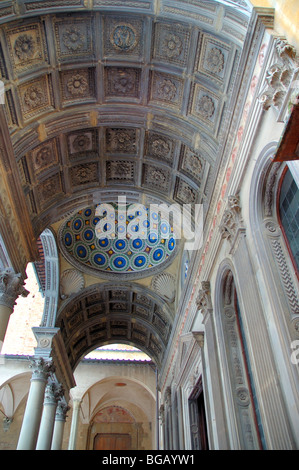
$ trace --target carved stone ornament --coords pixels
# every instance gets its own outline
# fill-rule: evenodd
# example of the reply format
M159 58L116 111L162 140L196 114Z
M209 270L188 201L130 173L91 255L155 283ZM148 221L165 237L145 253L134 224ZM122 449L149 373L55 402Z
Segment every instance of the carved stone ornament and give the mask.
M41 356L37 358L30 358L30 367L32 370L32 379L30 380L39 380L46 381L50 374L54 372L55 368L53 362L44 360Z
M183 45L181 40L179 36L172 33L169 33L164 36L164 39L162 45L162 50L165 55L170 58L174 58L178 57L181 53L183 48Z
M198 309L201 310L202 314L205 315L210 311L212 310L212 305L210 287L210 282L208 281L203 281L202 284L202 288L199 290L196 302Z
M224 66L224 55L220 49L216 47L214 47L208 52L207 59L207 68L213 73L219 73L223 70Z
M13 272L9 267L0 273L0 303L12 309L13 309L17 298L20 294L23 297L27 297L29 293L23 286L23 280L21 274L17 274Z
M228 207L225 211L222 218L219 229L222 237L230 241L234 238L238 230L241 226L242 221L241 216L241 210L240 201L238 196L229 196L228 201Z
M77 51L82 49L84 44L84 36L82 32L79 27L74 25L66 29L62 37L63 43L67 49L73 52L77 52Z
M161 424L164 424L165 420L165 408L163 404L160 406L159 413L161 421Z
M63 396L64 392L62 385L57 383L53 381L49 381L46 386L44 400L44 404L47 405L56 405L59 399Z
M60 400L58 403L56 411L55 420L58 421L65 421L67 416L67 412L69 411L70 407L64 403Z
M27 34L21 34L16 40L14 44L14 51L19 60L23 60L22 61L30 59L34 54L35 52L35 42L32 36Z
M82 273L75 269L69 269L65 271L62 274L60 282L60 293L61 299L66 299L72 295L73 294L77 293L83 289L84 287L84 277Z
M275 61L269 68L266 73L264 86L258 98L263 107L264 110L268 110L272 106L279 110L280 110L284 102L286 96L295 70L297 66L296 63L296 51L294 47L287 43L286 39L277 38L275 44Z

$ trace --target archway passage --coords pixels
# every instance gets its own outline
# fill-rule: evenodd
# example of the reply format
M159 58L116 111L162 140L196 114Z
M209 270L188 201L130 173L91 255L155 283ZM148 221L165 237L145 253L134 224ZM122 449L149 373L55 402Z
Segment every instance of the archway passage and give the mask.
M134 345L143 351L151 358L158 368L162 365L169 338L172 330L173 320L173 315L166 304L162 302L161 298L153 293L150 289L135 284L123 283L106 283L91 286L85 289L62 306L58 314L56 325L60 329L71 367L74 370L79 361L89 352L102 345L116 342Z

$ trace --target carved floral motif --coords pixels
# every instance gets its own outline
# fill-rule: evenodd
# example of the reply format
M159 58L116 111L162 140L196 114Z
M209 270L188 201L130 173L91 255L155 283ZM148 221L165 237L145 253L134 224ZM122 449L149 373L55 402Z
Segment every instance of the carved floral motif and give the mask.
M157 93L161 99L170 101L175 98L177 91L177 89L175 85L172 81L168 79L165 79L158 83L157 89Z
M136 152L136 131L132 129L108 129L106 133L106 137L107 151L113 153L113 152L134 153Z
M213 73L219 73L223 70L224 66L224 56L222 52L219 48L215 47L214 47L212 48L211 48L207 55L207 60L206 67Z
M175 58L179 56L181 54L183 45L181 40L180 37L172 33L167 33L169 34L166 34L163 40L162 46L162 50L165 55L170 58Z
M64 44L67 49L73 52L78 51L82 49L84 45L84 36L81 31L77 26L71 26L67 28L66 29L64 33L63 32L62 39Z
M30 59L34 55L35 51L35 42L32 36L27 34L21 34L16 40L14 44L14 51L19 60L23 60L22 61Z
M66 85L67 88L70 94L75 96L82 95L88 90L88 82L87 78L82 75L78 74L76 74L68 79Z
M199 100L197 106L198 113L204 117L204 118L208 119L212 117L215 111L215 105L213 101L209 96L205 95L203 95Z
M87 150L90 147L91 141L90 137L86 134L80 134L74 139L73 143L73 147L75 151L79 152Z
M30 108L34 108L41 105L43 101L43 91L40 86L31 85L25 92L24 97L24 101L26 105Z

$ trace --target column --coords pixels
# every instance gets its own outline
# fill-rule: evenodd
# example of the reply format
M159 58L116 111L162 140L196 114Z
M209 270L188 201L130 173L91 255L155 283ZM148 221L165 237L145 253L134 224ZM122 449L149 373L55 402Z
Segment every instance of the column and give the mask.
M63 437L64 427L67 415L66 415L69 408L65 403L60 400L57 406L55 418L54 428L52 442L51 450L61 450L62 443Z
M30 388L25 411L21 430L17 447L17 450L31 450L35 449L40 423L45 389L47 380L49 375L54 369L53 363L50 361L46 361L41 358L31 359L31 367L33 371Z
M78 422L81 400L73 400L73 408L72 417L71 428L70 433L68 450L75 450L76 448L76 443L78 427Z
M58 400L62 396L63 392L61 385L53 381L49 381L46 387L45 394L44 403L41 422L37 441L36 450L50 450L51 446L53 433L55 416Z
M5 335L10 315L13 311L14 306L16 300L19 295L26 297L29 293L23 286L23 280L20 274L15 274L11 268L8 268L0 272L0 341L3 342Z

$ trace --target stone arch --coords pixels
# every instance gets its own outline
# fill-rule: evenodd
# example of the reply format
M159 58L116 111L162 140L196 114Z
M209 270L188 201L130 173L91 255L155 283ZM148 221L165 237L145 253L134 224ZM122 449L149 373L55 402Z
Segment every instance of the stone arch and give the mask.
M271 294L269 300L273 307L273 312L279 314L280 322L284 322L284 339L289 342L299 338L299 314L298 283L280 226L277 215L277 196L280 179L286 167L285 163L273 163L272 158L276 149L276 143L271 143L264 148L259 157L253 173L250 194L249 211L251 234L256 246L256 250L263 272L267 291ZM282 297L279 293L277 286L281 286Z
M259 285L263 300L263 307L270 328L268 328L272 351L278 368L284 379L281 383L283 397L287 393L288 397L285 401L294 430L298 428L297 419L292 410L299 407L297 392L299 385L298 368L291 364L290 358L292 351L291 346L293 341L299 340L299 314L298 283L278 219L277 214L277 198L279 183L287 164L279 162L273 163L272 159L277 149L277 142L270 142L259 154L252 176L249 198L249 220L248 233L252 239L254 258L259 264Z
M43 315L42 319L41 326L50 328L54 327L55 323L58 304L59 286L59 260L57 246L55 237L51 229L46 229L40 234L40 239L42 244L45 281L45 287L44 294L45 298Z

